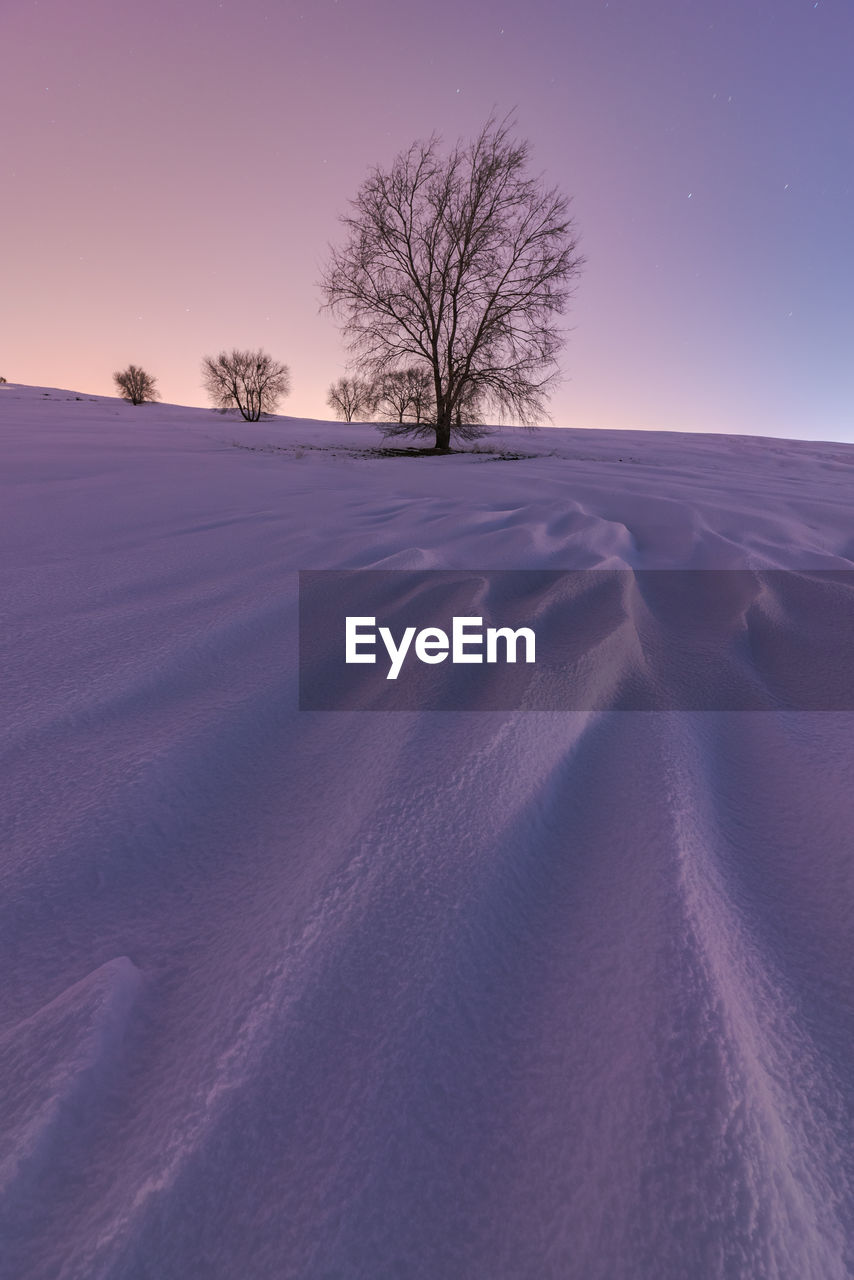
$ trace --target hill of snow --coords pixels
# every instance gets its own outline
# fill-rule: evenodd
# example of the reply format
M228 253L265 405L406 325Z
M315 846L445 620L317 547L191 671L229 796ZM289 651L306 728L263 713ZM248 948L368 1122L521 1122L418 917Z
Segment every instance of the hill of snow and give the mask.
M843 1280L854 1273L854 812L852 713L306 713L297 703L297 571L305 569L854 569L854 446L727 436L501 429L475 451L448 457L378 457L375 427L277 418L249 425L230 415L6 384L0 387L0 589L4 618L0 672L0 1277L4 1280L331 1280L520 1280Z

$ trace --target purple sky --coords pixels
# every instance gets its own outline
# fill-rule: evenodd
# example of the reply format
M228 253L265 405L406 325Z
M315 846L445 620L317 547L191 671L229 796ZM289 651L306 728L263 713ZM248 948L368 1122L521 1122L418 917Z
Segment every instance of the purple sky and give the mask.
M204 405L199 359L224 347L262 345L291 366L293 387L283 412L324 418L327 384L345 370L346 354L333 320L320 313L316 279L340 214L368 168L436 129L450 139L475 133L491 109L517 111L518 131L532 141L534 165L570 194L587 262L568 321L572 329L562 362L567 379L551 401L555 425L683 429L854 439L854 6L850 0L533 0L523 5L442 0L221 0L1 0L2 80L0 371L9 380L111 394L111 372L132 360L157 375L164 400Z

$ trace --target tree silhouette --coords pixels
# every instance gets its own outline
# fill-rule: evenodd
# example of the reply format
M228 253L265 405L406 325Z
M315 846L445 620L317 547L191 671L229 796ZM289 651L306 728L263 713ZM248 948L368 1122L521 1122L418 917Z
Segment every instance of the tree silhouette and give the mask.
M140 367L130 364L125 370L114 373L113 380L121 397L136 405L157 400L160 396L156 388L156 379Z
M321 282L325 305L339 318L358 371L379 383L385 375L415 363L429 372L434 400L436 449L446 452L468 398L529 423L544 414L546 395L559 377L555 358L564 338L558 324L583 261L566 197L527 174L529 143L511 138L512 121L489 119L477 138L442 155L437 135L398 155L388 171L373 168L342 221L349 235L341 248L332 248Z
M203 357L202 368L203 383L214 405L221 409L237 408L246 421L258 421L264 413L273 413L280 399L289 393L290 375L288 367L276 361L262 349L252 351L233 349L229 352L223 351L216 357Z
M355 418L372 413L375 407L375 392L370 383L363 379L342 377L330 386L326 402L339 418L351 423Z
M433 407L433 396L432 379L429 369L425 366L412 365L405 368L390 370L375 382L375 399L377 409L381 417L398 426L408 423L414 426L426 424L430 418Z

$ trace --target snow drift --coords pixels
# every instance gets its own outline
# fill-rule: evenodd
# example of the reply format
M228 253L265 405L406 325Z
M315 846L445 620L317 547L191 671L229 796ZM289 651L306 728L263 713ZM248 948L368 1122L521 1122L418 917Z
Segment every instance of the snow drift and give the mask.
M470 455L414 459L363 457L378 442L372 428L279 419L250 426L210 412L5 385L0 390L2 549L2 883L0 947L0 1275L5 1280L151 1280L367 1277L571 1280L841 1280L854 1272L854 805L851 712L299 712L297 694L298 569L706 569L844 571L854 568L854 447L750 438L506 429ZM817 625L806 598L788 609L809 635Z

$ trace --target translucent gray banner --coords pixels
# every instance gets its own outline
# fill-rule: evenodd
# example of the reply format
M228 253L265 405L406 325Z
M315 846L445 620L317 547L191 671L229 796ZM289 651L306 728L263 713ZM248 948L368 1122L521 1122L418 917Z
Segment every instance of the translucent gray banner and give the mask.
M599 570L568 571L370 570L301 572L300 577L300 708L306 710L424 711L771 710L841 711L854 709L854 570Z

